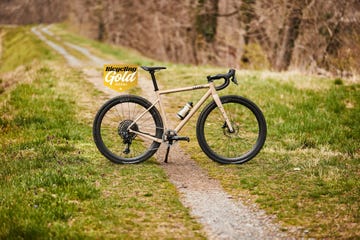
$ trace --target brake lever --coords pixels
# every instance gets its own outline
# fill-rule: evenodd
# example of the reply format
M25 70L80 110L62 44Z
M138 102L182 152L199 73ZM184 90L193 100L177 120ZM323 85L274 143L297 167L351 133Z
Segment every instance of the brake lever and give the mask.
M238 85L237 78L236 80L235 73L236 73L235 69L230 69L228 73L228 75L231 75L229 76L232 82L233 82L237 85Z
M235 73L232 77L231 81L237 85L238 85L238 82L235 76Z

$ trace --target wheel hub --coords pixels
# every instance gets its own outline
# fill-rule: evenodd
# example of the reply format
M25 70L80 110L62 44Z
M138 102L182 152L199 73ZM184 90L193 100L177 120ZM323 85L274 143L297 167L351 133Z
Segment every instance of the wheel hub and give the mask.
M230 138L237 137L239 132L239 126L234 123L230 123L232 124L233 131L231 132L228 127L226 123L224 123L223 130L224 135Z

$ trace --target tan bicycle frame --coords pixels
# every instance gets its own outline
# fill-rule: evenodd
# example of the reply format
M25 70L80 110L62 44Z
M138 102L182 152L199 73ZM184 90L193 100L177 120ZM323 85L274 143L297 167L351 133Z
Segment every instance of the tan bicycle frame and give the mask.
M212 82L203 85L199 85L188 87L179 88L166 90L159 90L155 91L157 98L150 107L137 117L134 121L128 128L129 132L133 132L140 136L150 139L157 142L163 142L163 139L158 138L150 136L146 134L136 131L132 130L131 127L134 124L140 119L154 106L159 103L160 113L162 118L164 122L164 127L165 131L170 130L168 127L168 122L166 117L166 113L161 99L161 95L164 95L174 93L203 89L207 88L209 89L195 105L184 119L172 130L177 134L186 124L189 120L199 109L210 96L212 96L216 104L220 110L228 127L230 132L232 132L233 128L229 119L223 107L219 96L216 90L214 83Z

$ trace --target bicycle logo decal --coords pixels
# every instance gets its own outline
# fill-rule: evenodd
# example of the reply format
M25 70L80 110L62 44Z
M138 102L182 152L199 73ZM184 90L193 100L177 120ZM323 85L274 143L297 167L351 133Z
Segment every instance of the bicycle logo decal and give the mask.
M138 81L138 66L136 65L122 64L105 64L104 66L103 75L104 81L104 85L116 91L121 92L131 88L137 85Z

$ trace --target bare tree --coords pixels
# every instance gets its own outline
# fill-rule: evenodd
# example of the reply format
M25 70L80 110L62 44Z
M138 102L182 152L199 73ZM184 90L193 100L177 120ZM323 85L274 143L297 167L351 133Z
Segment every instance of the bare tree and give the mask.
M279 47L280 48L276 49L275 56L274 68L277 70L286 70L290 64L292 55L296 40L299 34L300 30L301 21L302 21L303 10L306 6L305 0L290 0L288 3L288 12L287 16L284 20L283 28L281 34L279 38Z

